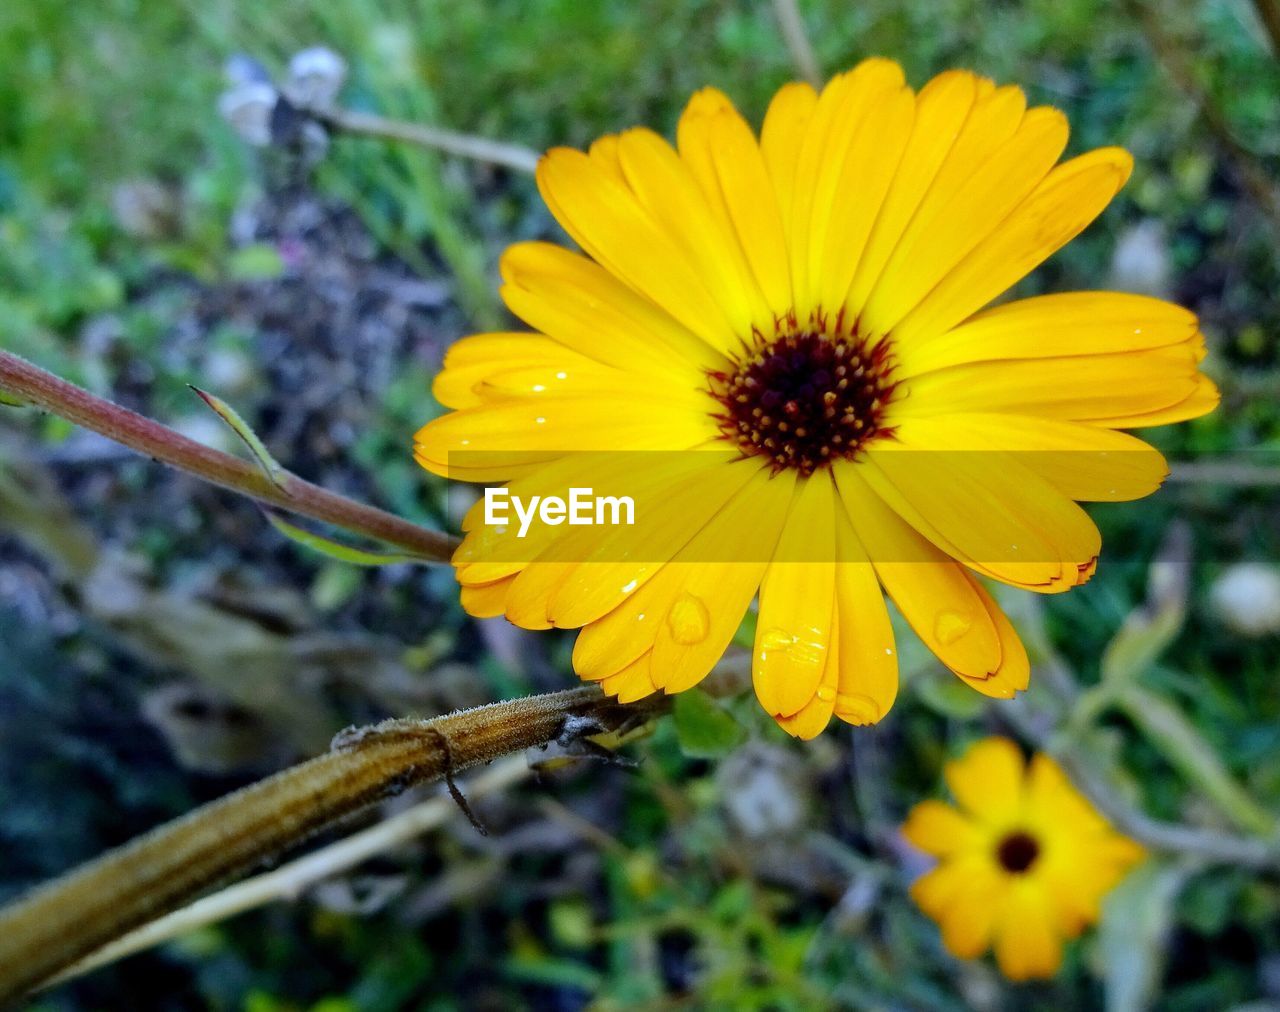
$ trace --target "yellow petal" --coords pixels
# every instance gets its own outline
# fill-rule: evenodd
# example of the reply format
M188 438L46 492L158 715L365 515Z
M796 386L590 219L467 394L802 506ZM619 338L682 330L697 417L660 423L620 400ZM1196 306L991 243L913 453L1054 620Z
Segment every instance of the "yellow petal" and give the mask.
M717 349L734 348L740 332L710 290L711 280L702 275L681 244L639 204L635 194L581 152L557 147L540 160L536 174L539 188L550 210L565 229L595 261L658 305Z
M932 299L931 291L952 274L987 237L1000 231L1005 217L1037 188L1063 151L1068 131L1065 117L1056 110L1045 107L1029 110L1021 119L1011 137L1003 139L1010 116L1024 102L1020 92L1006 96L1001 89L975 107L966 128L890 258L865 307L863 318L867 330L875 335L894 331L901 341L900 321L924 302ZM987 106L994 107L996 115L986 115ZM988 131L979 144L978 130Z
M568 578L548 607L556 626L572 629L593 621L615 609L686 548L707 525L716 523L724 506L758 475L763 468L756 460L732 460L727 453L690 453L674 460L658 482L638 488L633 496L639 512L636 525L611 528L579 528L578 540L560 555L574 563ZM592 544L591 551L576 547L583 544Z
M811 240L812 275L817 279L816 303L835 313L845 304L850 285L892 180L899 169L914 119L915 99L910 89L900 86L869 93L864 100L866 107L850 140L844 160L822 177L815 199L815 208L829 201L824 230L815 228Z
M1145 442L1125 434L1080 423L1022 415L971 413L932 418L931 444L940 452L970 453L979 458L995 461L998 451L1008 451L1021 466L1030 469L1070 499L1082 501L1128 501L1154 493L1169 473L1164 457Z
M460 589L460 602L467 614L477 618L492 618L504 614L506 596L514 577L509 577L491 583L471 585L462 585Z
M939 857L946 857L958 851L971 848L981 839L981 835L974 827L970 820L953 807L940 801L931 799L915 804L902 828L903 835L915 847L929 854Z
M500 293L511 311L527 323L580 354L618 368L641 371L657 378L701 386L706 369L725 367L723 356L664 310L585 257L546 242L524 242L510 246L499 261L504 284Z
M627 185L619 154L619 136L615 134L601 136L591 144L588 150L589 157L622 185Z
M415 451L430 471L448 477L457 466L491 474L490 480L505 480L513 467L567 453L612 450L686 450L718 437L719 431L698 398L686 402L654 400L637 389L627 396L595 397L589 395L501 400L450 413L427 424L416 435Z
M819 687L830 654L835 598L835 506L833 485L827 473L820 471L808 478L801 479L776 551L762 582L753 665L753 679L758 699L768 714L787 716L795 714L812 699Z
M822 253L836 189L843 181L841 174L845 157L867 112L886 97L903 89L903 72L895 62L872 57L845 74L837 75L827 85L819 98L798 153L790 204L782 204L783 217L790 220L788 230L795 312L802 321L820 305ZM843 303L843 289L829 308L832 313ZM881 191L867 195L879 202ZM890 151L895 160L900 148Z
M859 542L845 511L842 507L837 512L837 536L838 562L835 573L838 637L834 657L838 669L837 692L834 710L838 718L856 726L875 724L887 714L896 699L898 683L898 665L894 634L881 588L864 546Z
M861 312L876 281L955 143L978 96L978 77L967 71L949 71L932 79L917 95L911 134L853 278L846 305L848 319L856 319Z
M1198 387L1199 338L1181 344L1137 352L973 363L951 367L902 380L891 407L893 419L985 412L1031 415L1117 427L1117 416L1155 413L1183 403Z
M966 573L966 578L984 608L1000 640L1000 664L984 677L975 677L948 665L966 684L987 696L998 699L1010 699L1029 686L1030 668L1027 652L1016 631L1000 607L974 577ZM1091 569L1088 574L1082 574L1082 580L1092 573Z
M789 716L774 715L776 722L787 733L801 740L812 740L827 727L835 710L839 672L838 654L841 640L838 622L832 625L830 646L818 689L810 700L794 714Z
M902 614L926 645L955 673L981 679L1000 668L1001 638L982 599L962 567L918 533L879 498L859 475L860 467L856 464L833 469L841 496L860 542L869 550L878 577Z
M525 333L488 333L465 337L453 344L446 353L442 368L433 381L432 393L440 403L455 409L478 405L484 400L480 390L489 379L506 371L539 369L576 374L583 369L599 372L606 371L600 363L576 353L545 336Z
M547 604L572 569L567 563L535 561L524 568L513 580L507 592L504 615L513 624L521 628L532 630L545 630L553 627Z
M940 921L944 946L957 958L974 959L980 956L989 948L996 924L1004 917L1011 884L1008 878L999 874L988 862L981 866L982 870L968 876L958 888Z
M995 939L995 954L1002 973L1012 981L1049 978L1056 974L1061 964L1062 941L1055 927L1051 902L1040 887L1027 876L1012 883Z
M773 317L782 318L791 310L792 298L786 240L777 198L759 147L748 125L723 95L710 88L696 94L680 120L678 134L680 155L698 180L705 197L740 244L756 282ZM765 333L772 320L757 321Z
M1064 163L1049 173L1040 186L956 265L952 266L941 281L895 330L896 338L906 346L919 335L946 331L1006 290L1082 231L1106 207L1128 179L1132 169L1132 157L1120 148L1098 149Z
M1177 305L1145 296L1112 292L1075 292L1040 296L1011 302L983 311L950 330L921 333L915 340L895 343L895 379L908 377L956 365L1008 359L1032 359L1138 351L1184 343L1195 335L1198 326L1195 315Z
M985 823L1000 827L1017 823L1023 813L1025 764L1021 750L1013 741L1002 737L989 737L973 744L961 757L946 764L943 774L953 795L966 812Z
M508 495L528 503L534 495L567 497L572 487L593 487L604 492L644 495L646 490L684 468L697 467L700 457L694 452L674 454L630 454L604 451L593 453L567 453L541 464L506 484ZM486 583L514 574L566 538L565 527L533 522L522 539L512 510L506 510L508 524L485 524L486 504L482 497L471 506L460 525L466 535L451 560L465 583ZM564 552L548 557L560 562L571 560Z
M990 860L975 852L964 854L954 860L941 862L935 867L915 880L910 887L910 896L925 913L936 921L940 921L947 913L957 895L974 876L983 874Z
M627 130L620 137L619 156L627 181L644 209L666 234L675 238L738 335L749 334L753 326L761 326L771 322L771 314L733 231L722 218L717 217L685 164L667 142L648 129Z
M1092 424L1121 428L1149 427L1173 423L1203 416L1216 408L1222 398L1216 386L1207 376L1196 376L1194 389L1187 397L1165 408L1143 411L1132 414L1109 416L1092 420Z
M795 197L796 177L800 147L804 140L818 102L818 97L811 85L797 82L785 85L776 93L767 110L761 133L761 152L775 190L789 249L794 241L794 230L790 212Z
M620 703L630 703L646 697L658 691L651 676L651 655L645 654L616 673L600 681L601 689L608 695L616 697Z
M955 447L948 419L907 419L896 429L896 442L868 450L862 474L875 491L913 526L949 554L1002 581L1041 592L1055 592L1075 586L1100 552L1100 537L1094 523L1081 508L1010 453Z
M760 584L768 559L786 518L795 480L793 473L772 474L762 468L701 532L671 565L686 569L681 592L676 595L657 630L653 655L654 681L668 693L680 692L698 683L725 652ZM753 545L751 555L742 562L683 561L743 558L743 544Z

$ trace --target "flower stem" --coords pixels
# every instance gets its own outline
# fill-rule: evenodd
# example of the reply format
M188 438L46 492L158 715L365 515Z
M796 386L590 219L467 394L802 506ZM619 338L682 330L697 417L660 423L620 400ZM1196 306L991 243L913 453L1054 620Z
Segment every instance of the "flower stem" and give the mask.
M405 550L427 561L448 561L456 543L446 534L428 530L387 512L334 493L285 471L272 480L258 465L194 441L161 424L97 396L46 371L9 352L0 350L0 391L101 434L129 448L219 486L263 502Z
M344 874L365 861L421 837L459 815L457 806L448 796L435 796L391 817L279 867L231 885L132 931L74 964L44 984L51 987L185 935L274 902L295 900L320 882ZM532 775L533 769L523 756L511 756L487 768L464 786L471 800L508 788Z
M817 58L803 23L796 0L774 0L775 13L786 44L796 69L805 80L816 88L821 87L822 83L821 73Z
M429 720L393 720L339 737L331 751L205 806L43 886L0 912L0 1005L6 1004L113 940L180 907L198 895L280 853L371 804L406 787L443 778L452 785L453 773L572 734L580 736L616 729L640 716L656 713L665 705L665 696L630 708L608 699L594 686L496 703Z
M537 151L517 144L491 140L440 128L394 120L371 114L336 108L307 110L323 124L339 132L378 139L402 141L447 154L503 166L524 173L533 173L540 157Z

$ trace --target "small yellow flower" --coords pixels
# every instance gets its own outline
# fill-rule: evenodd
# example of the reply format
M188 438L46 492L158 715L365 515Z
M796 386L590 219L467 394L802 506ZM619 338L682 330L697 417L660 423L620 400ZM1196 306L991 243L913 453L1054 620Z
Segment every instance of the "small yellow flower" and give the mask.
M911 844L939 858L939 865L912 884L911 896L941 928L945 947L959 958L973 959L993 947L1001 972L1014 981L1053 976L1060 964L1063 944L1099 918L1101 900L1145 854L1137 843L1116 833L1067 779L1058 765L1044 754L1035 754L1027 765L1018 747L1007 738L993 737L974 744L962 758L946 764L945 777L959 808L932 799L914 806L902 831Z
M452 346L433 391L453 411L418 432L415 458L432 473L478 482L509 482L507 495L563 499L567 489L628 483L646 494L633 532L549 525L524 540L476 509L463 520L466 537L454 560L465 609L532 629L579 628L574 669L623 701L690 688L711 671L759 593L753 676L759 702L790 734L810 739L834 717L856 725L878 722L896 699L897 659L884 593L944 665L979 692L1006 699L1028 686L1028 658L1015 632L977 576L1044 593L1062 592L1090 578L1101 546L1097 528L1076 502L1133 500L1153 492L1168 471L1158 452L1119 431L1199 417L1218 403L1215 387L1198 369L1205 348L1194 314L1152 297L1079 291L985 307L1086 227L1125 183L1133 160L1120 148L1101 148L1058 164L1067 142L1066 117L1051 107L1028 108L1023 92L962 71L945 72L914 92L896 62L872 58L817 90L791 83L776 93L758 136L718 90L695 93L678 123L676 148L644 128L598 139L587 152L555 148L538 164L537 183L551 211L586 256L541 241L515 244L501 260L505 304L538 333L476 334Z

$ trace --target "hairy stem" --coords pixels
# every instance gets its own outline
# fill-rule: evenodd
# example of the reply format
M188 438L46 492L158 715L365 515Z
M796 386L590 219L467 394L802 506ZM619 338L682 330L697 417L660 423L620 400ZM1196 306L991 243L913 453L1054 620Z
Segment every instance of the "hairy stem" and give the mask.
M447 561L456 545L454 539L442 533L428 530L387 512L334 493L285 471L272 478L256 464L200 444L161 424L97 396L46 371L9 352L0 350L0 391L94 431L136 451L219 486L285 510L327 523L352 533L397 546L427 561Z
M626 707L608 699L594 686L497 703L430 720L395 720L342 736L331 751L203 807L53 881L0 912L0 1004L8 1003L126 932L173 911L209 889L286 850L348 816L405 787L442 778L508 754L545 744L567 733L586 734L615 729L641 715L658 711L665 697L645 705Z
M365 861L417 838L459 816L456 804L448 796L438 796L422 802L379 823L272 870L244 880L205 897L130 932L86 957L46 983L50 987L227 919L274 902L295 900L322 881L344 874ZM511 756L485 770L465 785L467 796L472 800L513 785L532 775L532 767L522 756Z
M491 140L440 128L395 120L371 114L342 109L314 109L308 111L321 122L334 130L351 135L406 142L447 154L503 166L520 172L533 173L540 157L537 151L517 144Z

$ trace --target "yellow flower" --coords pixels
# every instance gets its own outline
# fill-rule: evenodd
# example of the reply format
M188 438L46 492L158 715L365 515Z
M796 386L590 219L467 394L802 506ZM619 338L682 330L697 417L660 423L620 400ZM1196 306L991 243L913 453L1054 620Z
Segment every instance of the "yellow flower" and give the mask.
M1052 976L1060 965L1063 944L1099 918L1100 901L1145 854L1138 844L1114 832L1048 756L1036 753L1027 765L1015 743L995 736L976 743L961 758L946 765L945 777L960 809L932 800L914 806L902 831L914 846L939 858L939 865L912 884L911 895L926 914L939 923L946 948L960 958L973 959L993 947L1001 971L1013 981Z
M417 433L416 459L431 472L478 482L508 482L513 497L630 482L655 509L629 530L545 526L522 542L472 511L455 565L464 607L475 616L504 615L523 628L582 628L573 654L576 672L623 700L693 687L721 656L758 591L759 611L753 670L758 700L794 736L814 737L833 716L856 725L878 721L895 701L898 662L882 589L941 662L982 693L1006 699L1028 684L1028 660L1017 636L975 574L1039 592L1065 591L1092 575L1100 545L1097 529L1075 502L1131 500L1151 493L1167 473L1161 456L1117 429L1165 424L1211 411L1218 392L1198 370L1204 343L1192 313L1152 298L1092 291L1044 296L982 309L1092 222L1130 175L1130 155L1111 147L1058 164L1069 129L1057 109L1027 107L1023 92L962 71L945 72L914 93L895 62L872 58L817 91L804 84L785 85L771 102L759 139L720 91L700 90L679 119L677 148L644 128L602 138L586 152L556 148L540 161L536 179L550 210L587 255L537 241L513 245L501 260L505 304L538 333L480 334L454 344L433 391L453 411Z

